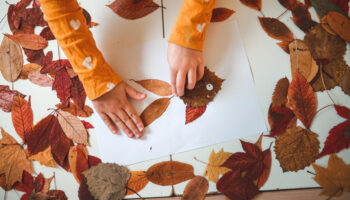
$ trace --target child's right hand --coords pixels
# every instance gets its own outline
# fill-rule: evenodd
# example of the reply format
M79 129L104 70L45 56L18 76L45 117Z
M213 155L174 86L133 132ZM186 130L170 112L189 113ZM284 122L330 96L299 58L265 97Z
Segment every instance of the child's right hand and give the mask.
M142 100L146 98L146 94L137 91L133 88L123 81L117 85L110 91L106 93L98 98L92 101L94 107L98 113L110 130L114 133L118 133L118 128L122 130L131 138L135 136L140 138L144 129L144 126L139 116L129 102L127 96L137 100Z

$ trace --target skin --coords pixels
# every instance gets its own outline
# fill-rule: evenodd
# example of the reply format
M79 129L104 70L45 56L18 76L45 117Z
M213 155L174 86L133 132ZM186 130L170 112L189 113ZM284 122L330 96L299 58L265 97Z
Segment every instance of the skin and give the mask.
M135 137L138 138L142 137L144 126L139 116L128 100L128 97L137 100L143 100L146 98L146 94L139 92L123 81L111 90L100 97L92 101L93 105L97 112L111 131L116 134L121 130L131 138ZM169 43L168 50L168 60L170 68L170 75L173 95L182 96L184 92L185 83L187 78L187 89L194 89L196 82L202 78L204 73L204 64L202 52L184 47L176 44Z

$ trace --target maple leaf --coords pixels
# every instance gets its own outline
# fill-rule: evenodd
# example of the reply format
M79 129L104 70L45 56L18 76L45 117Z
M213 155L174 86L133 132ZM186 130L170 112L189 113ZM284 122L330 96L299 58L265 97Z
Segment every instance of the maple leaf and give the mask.
M260 11L262 7L261 2L261 0L240 0L240 2L249 7L256 10Z
M5 177L4 183L2 180L0 186L7 190L11 189L14 184L18 181L22 181L22 175L24 170L31 172L31 165L24 150L21 145L17 143L17 142L12 136L7 133L1 128L1 133L2 137L0 140L0 175Z
M20 46L18 45L10 39L8 37L4 36L0 47L0 70L5 80L10 81L8 82L13 82L17 79L20 74L23 67L23 55Z
M15 90L11 90L10 91L9 86L4 85L0 85L0 108L5 112L10 112L12 108L13 101L15 100L17 96L19 96L23 98L26 96L22 94Z
M32 130L33 122L33 113L31 107L27 101L18 95L13 102L11 116L12 122L17 133L22 139L24 142L25 140L25 135L29 135Z
M56 90L57 94L57 96L60 100L63 105L67 105L69 99L71 95L70 88L71 90L72 82L65 68L60 68L62 69L57 70L55 78L55 80L52 86L52 90Z
M206 110L206 106L194 107L186 106L186 119L185 124L186 124L190 123L197 119L201 116L203 115Z
M160 117L166 110L168 107L170 103L171 98L161 98L154 101L148 106L145 109L141 114L140 117L145 127L149 125L154 121Z
M18 182L12 187L16 190L23 192L25 192L21 198L21 200L30 199L29 196L33 193L41 192L43 189L45 180L42 173L41 175L41 173L34 179L31 174L26 171L23 171L22 182Z
M109 5L106 6L108 7L121 17L132 20L136 19L141 18L153 12L159 8L159 5L155 3L151 0L140 0L136 1L128 0L116 0Z
M205 197L209 187L209 183L208 182L204 177L200 176L196 176L190 180L187 184L184 190L182 197L183 200L196 200L205 199Z
M214 8L212 12L211 22L221 22L227 19L234 13L236 12L232 10L227 8Z
M224 174L231 170L230 169L220 166L233 154L231 153L222 151L224 150L222 149L217 153L215 153L213 149L208 160L208 164L206 167L204 174L204 176L208 176L208 180L214 182L215 184L218 180L218 177L220 174Z
M310 131L311 130L304 129L300 127L295 127L287 129L285 133L277 137L274 148L276 155L277 160L279 160L281 166L284 172L289 171L297 171L304 168L312 163L316 160L319 153L319 142L317 138L318 136L317 134Z
M162 162L161 162L151 166L146 172L146 177L147 175L148 180L155 184L165 186L170 185L174 185L190 179L194 177L194 171L193 166L188 164L176 161L164 161Z
M289 41L294 40L294 37L292 33L286 25L277 19L276 18L258 17L261 25L265 32L271 37L278 40L285 41Z
M343 160L333 153L329 158L328 163L328 167L326 168L323 167L315 164L312 165L315 170L316 174L317 175L313 178L322 188L321 195L325 195L331 197L337 197L341 196L344 191L350 192L350 165L345 164Z
M133 81L137 83L147 90L151 92L160 96L170 96L172 93L172 88L170 84L164 81L156 79L145 79L147 80L142 80L138 81L134 80Z
M125 196L126 195L130 195L140 191L147 185L149 181L146 176L146 172L144 171L131 171L131 175L127 183L127 188Z

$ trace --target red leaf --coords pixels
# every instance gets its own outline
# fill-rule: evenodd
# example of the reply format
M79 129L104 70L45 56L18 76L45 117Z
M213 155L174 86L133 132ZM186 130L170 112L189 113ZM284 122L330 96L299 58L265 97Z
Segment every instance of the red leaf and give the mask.
M23 98L26 96L22 94L15 90L11 90L10 91L9 86L4 85L0 85L0 108L5 112L10 112L12 108L13 101L15 100L16 96L19 96Z
M59 70L66 67L72 68L72 67L68 59L59 59L61 60L56 60L51 62L45 66L39 71L44 74L44 73L48 73L54 70Z
M262 7L261 2L261 0L240 0L240 2L253 9L260 11Z
M211 22L220 22L225 20L229 18L235 11L231 10L232 9L222 8L214 8L212 12Z
M194 107L186 106L186 120L185 124L187 124L191 122L192 122L200 117L206 110L206 106L196 107Z
M258 179L257 187L260 189L266 182L267 181L270 174L272 161L271 155L271 151L272 150L268 149L263 152L264 156L264 160L263 161L264 167L262 172Z
M344 106L336 105L334 105L334 106L336 110L338 115L344 118L349 119L350 119L350 109Z
M30 49L33 50L41 50L47 47L48 43L44 38L38 35L32 34L23 33L19 33L15 35L4 34L4 35L12 40L16 43L24 48Z
M295 116L292 110L287 107L270 107L269 112L269 117L271 120L271 130L269 135L267 136L272 137L278 136L285 132L290 122Z
M93 156L89 155L88 158L89 167L95 166L102 162L100 158Z
M46 27L41 31L40 36L41 36L47 40L55 40L55 37L51 31L50 27Z
M42 173L40 173L35 179L33 184L34 186L35 192L40 192L43 188L44 184L44 180L45 181Z
M23 173L22 178L22 182L16 182L13 186L14 189L19 191L27 193L31 193L32 192L34 188L33 183L33 178L31 174L24 170Z
M242 145L242 147L247 154L257 159L262 159L263 157L262 151L259 148L256 144L251 143L240 140L240 141Z
M233 200L249 200L251 199L259 193L259 191L257 187L253 182L253 181L247 178L243 177L240 176L240 171L238 170L234 170L236 171L231 171L223 175L218 181L216 186L218 191L222 193L229 198Z
M89 129L94 128L89 122L82 120L81 121L86 129Z
M76 173L77 177L80 181L81 183L84 178L83 174L81 173L83 172L88 169L89 169L89 165L88 160L85 156L84 152L80 151L77 151L76 166Z
M52 89L57 91L57 96L60 100L63 105L67 105L69 99L71 95L70 94L70 89L72 85L72 82L65 68L60 68L62 69L57 70L54 83L53 82Z
M338 5L345 13L349 13L349 0L327 0L333 3Z
M79 200L94 200L94 198L90 192L88 188L87 181L87 180L88 179L84 178L81 183L79 188L78 193Z
M71 95L72 100L81 108L84 109L84 107L86 99L86 93L84 88L83 85L78 77L75 77L70 80L72 80Z
M349 148L350 144L350 119L346 121L341 123L331 129L325 143L324 147L318 157L319 158L323 157L323 156L335 153L337 153L344 149Z

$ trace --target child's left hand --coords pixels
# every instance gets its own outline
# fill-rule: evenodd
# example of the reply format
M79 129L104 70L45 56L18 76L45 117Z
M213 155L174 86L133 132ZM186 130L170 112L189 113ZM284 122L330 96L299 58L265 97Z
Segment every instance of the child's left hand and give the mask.
M184 89L187 76L187 89L194 89L196 82L202 78L204 73L204 61L203 56L201 51L196 50L187 48L173 43L169 43L168 48L168 61L170 68L170 76L173 94L175 95L182 96L184 95Z

